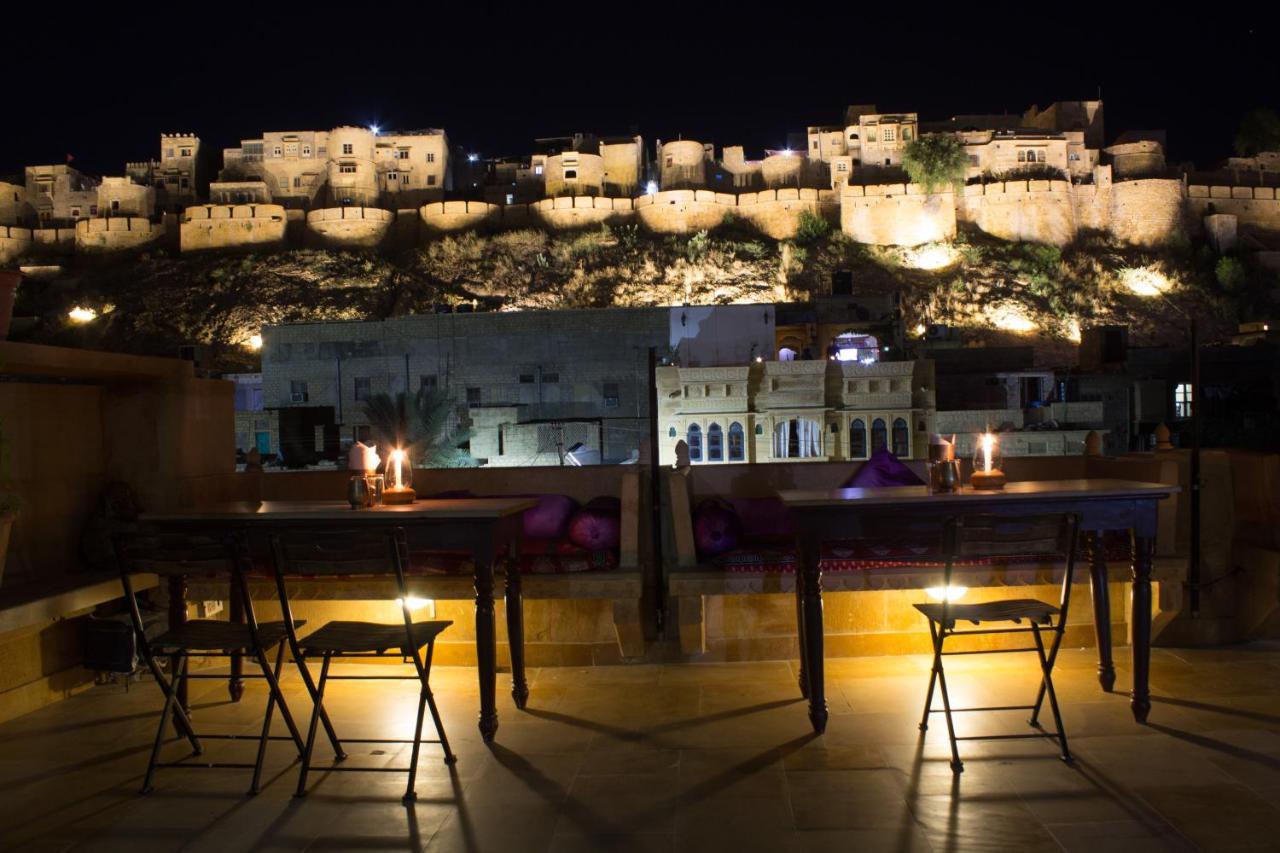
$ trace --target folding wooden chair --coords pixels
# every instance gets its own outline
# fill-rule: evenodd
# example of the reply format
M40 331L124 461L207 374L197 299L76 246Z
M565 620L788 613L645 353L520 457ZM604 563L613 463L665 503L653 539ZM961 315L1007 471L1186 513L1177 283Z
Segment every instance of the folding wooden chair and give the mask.
M300 641L295 631L288 631L289 642L300 665L306 672L308 657L322 658L318 684L313 687L311 677L305 678L314 702L296 794L305 797L319 721L323 721L339 761L346 756L323 705L325 689L330 680L418 680L421 684L413 739L345 738L348 743L413 743L409 767L365 768L334 766L325 769L362 772L408 772L408 781L404 801L413 802L420 744L441 743L445 764L455 763L428 680L436 637L453 622L412 620L405 573L409 562L406 535L402 528L372 531L293 530L272 535L277 586L286 627L292 618L287 586L287 578L344 575L384 575L393 572L404 624L339 621L329 622ZM330 675L330 665L333 658L411 658L415 672L410 675ZM425 709L429 708L440 740L423 740L422 729ZM420 652L426 646L425 659Z
M1065 629L1073 580L1079 519L1074 513L1018 516L988 515L957 516L946 521L944 533L945 570L942 602L913 605L928 618L933 645L933 663L920 730L927 730L930 714L940 712L932 708L935 685L940 689L952 755L951 768L956 774L964 771L956 743L961 740L1003 739L1049 737L1057 740L1063 761L1071 758L1052 680L1052 671ZM992 654L1036 651L1043 676L1033 705L991 706L952 709L942 662L944 656L962 654ZM1035 599L1013 599L974 604L956 604L949 601L955 559L986 558L1016 560L1063 560L1065 565L1058 606ZM1047 695L1056 728L1052 732L956 737L952 714L961 712L1031 710L1029 725L1040 729L1039 714ZM1033 646L946 652L944 641L955 636L1028 633L1033 636ZM1006 628L981 628L984 623L1013 623L1020 626L1026 627ZM980 628L959 631L956 625L965 621ZM1047 653L1042 634L1054 635Z
M150 793L156 768L163 767L254 769L249 794L258 793L268 740L292 740L300 756L304 745L279 685L287 632L283 622L258 623L244 580L249 558L241 536L209 537L143 529L137 532L114 536L113 542L140 654L166 699L141 791ZM178 728L191 745L194 757L204 754L201 739L244 740L244 735L196 732L189 715L178 700L178 687L192 679L226 679L225 674L190 673L190 657L231 658L233 654L248 655L257 660L261 674L245 674L245 678L262 678L268 686L269 696L258 741L255 763L195 762L191 761L159 762L159 757L171 717L176 717ZM199 619L173 627L153 639L148 639L130 575L137 573L155 573L162 577L193 576L224 578L229 582L229 597L238 598L246 615L243 623ZM277 704L290 734L273 737L269 732ZM172 660L172 680L166 677L155 659L162 655ZM268 662L267 653L278 646L274 668Z

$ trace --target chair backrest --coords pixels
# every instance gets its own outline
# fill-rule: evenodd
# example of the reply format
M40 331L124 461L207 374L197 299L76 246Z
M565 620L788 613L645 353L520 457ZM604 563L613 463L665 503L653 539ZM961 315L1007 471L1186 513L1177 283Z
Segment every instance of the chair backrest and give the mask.
M130 576L139 573L150 573L169 578L199 577L223 579L228 583L228 595L241 603L246 621L256 644L257 640L257 622L245 579L249 565L247 545L243 533L214 534L173 530L143 526L134 530L117 532L112 536L113 546L132 620L141 644L146 647L145 629Z
M164 576L230 576L234 570L235 552L229 539L221 536L176 532L147 528L142 528L129 532L119 532L113 535L113 544L120 571L126 575L136 573L152 573Z
M277 586L283 615L288 627L293 623L286 578L294 577L394 575L397 595L404 618L408 647L413 645L409 634L412 622L406 578L409 556L406 532L401 526L388 529L293 529L275 532L271 537Z
M288 576L307 577L345 575L376 575L401 574L409 556L404 528L343 530L317 529L295 529L273 533L272 542L277 570Z
M1065 624L1073 579L1080 517L1072 512L1022 515L972 514L953 516L947 520L944 531L943 550L946 559L945 588L951 588L954 562L958 559L991 558L1023 559L1039 561L1061 560L1065 565L1059 605L1061 623ZM943 601L945 619L950 596L944 594Z

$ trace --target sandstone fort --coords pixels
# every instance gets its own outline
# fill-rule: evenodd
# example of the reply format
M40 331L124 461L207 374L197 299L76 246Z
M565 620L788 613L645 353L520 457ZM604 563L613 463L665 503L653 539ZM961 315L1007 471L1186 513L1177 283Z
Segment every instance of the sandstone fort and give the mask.
M633 224L657 234L690 234L736 220L775 240L793 237L804 215L820 216L860 243L909 246L950 239L965 224L998 238L1066 245L1083 231L1102 232L1138 245L1157 245L1181 233L1280 227L1276 154L1232 159L1211 172L1166 163L1163 131L1128 131L1107 139L1101 100L1059 102L1013 115L963 115L924 121L915 112L884 113L872 105L849 106L836 124L810 126L784 147L750 160L742 147L692 140L585 134L535 140L527 156L490 159L451 145L445 129L395 131L350 126L321 131L267 132L216 154L193 133L162 133L156 159L126 163L121 176L92 177L68 163L26 166L22 176L0 180L0 263L26 257L168 248L184 252L282 246L407 248L443 234L474 229L538 228L552 230ZM955 135L963 145L969 164L966 184L926 190L907 180L902 157L911 142L930 132Z

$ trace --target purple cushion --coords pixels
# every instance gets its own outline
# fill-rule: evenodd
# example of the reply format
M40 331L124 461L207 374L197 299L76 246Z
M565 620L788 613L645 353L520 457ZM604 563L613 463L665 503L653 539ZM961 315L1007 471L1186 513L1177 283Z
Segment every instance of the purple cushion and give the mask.
M572 544L590 551L612 551L618 548L620 541L620 506L620 500L615 497L596 497L572 515L568 525L567 537Z
M709 499L701 503L695 511L693 521L693 530L696 549L701 557L708 558L717 556L733 549L737 546L741 530L741 523L738 515L731 506L719 500Z
M763 497L761 498L731 498L729 503L737 516L744 539L757 542L794 541L796 534L794 520L780 499L776 497Z
M574 513L578 508L578 502L569 496L558 494L529 495L538 499L537 505L525 512L523 518L523 536L530 539L562 539L566 534Z
M923 481L910 468L900 461L885 447L874 453L871 457L846 484L846 487L877 487L922 485Z

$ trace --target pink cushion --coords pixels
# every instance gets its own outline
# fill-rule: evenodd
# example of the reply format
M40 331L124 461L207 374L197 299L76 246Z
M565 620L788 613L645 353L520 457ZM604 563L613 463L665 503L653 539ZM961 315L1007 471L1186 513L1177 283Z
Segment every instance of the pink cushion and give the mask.
M569 523L567 537L571 543L589 551L617 551L620 541L621 520L620 499L613 497L596 497L573 515Z
M731 550L737 546L740 536L740 520L732 507L717 499L710 499L702 502L695 511L693 521L693 531L696 549L701 559L712 558Z

